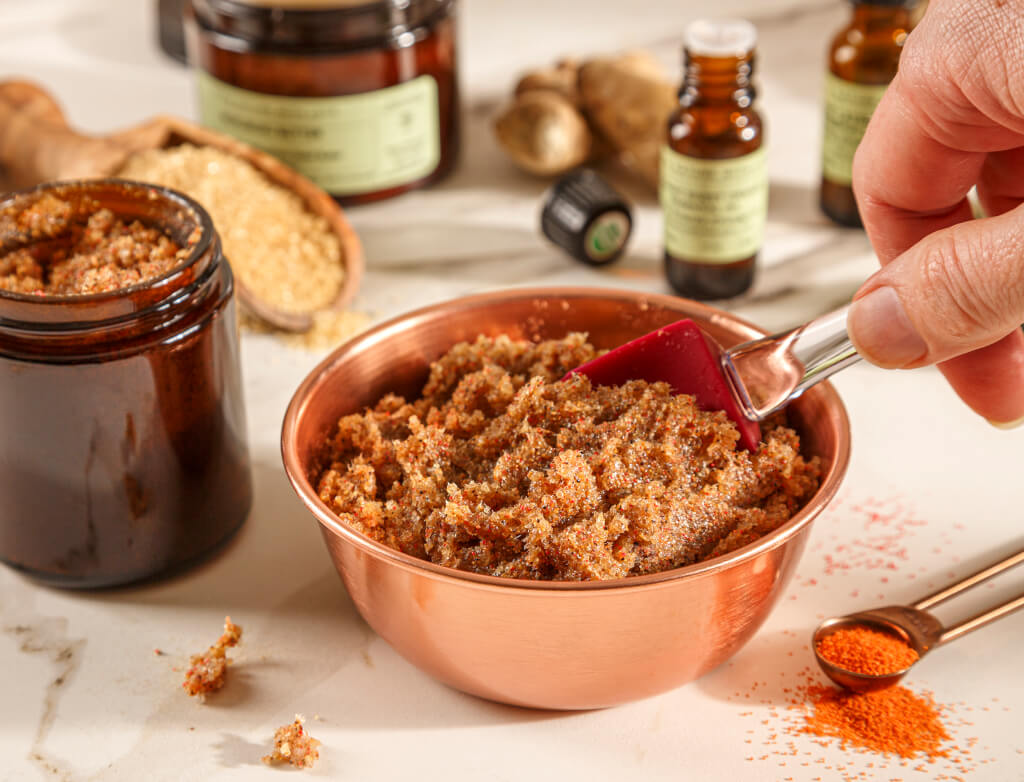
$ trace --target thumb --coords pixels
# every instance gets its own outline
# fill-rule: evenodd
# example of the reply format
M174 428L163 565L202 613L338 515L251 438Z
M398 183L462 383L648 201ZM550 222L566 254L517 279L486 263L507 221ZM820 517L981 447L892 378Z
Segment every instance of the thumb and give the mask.
M849 315L849 335L860 353L871 362L886 368L909 368L942 362L998 342L1019 329L1024 319L1024 204L1000 216L961 223L930 234L872 276L856 294Z

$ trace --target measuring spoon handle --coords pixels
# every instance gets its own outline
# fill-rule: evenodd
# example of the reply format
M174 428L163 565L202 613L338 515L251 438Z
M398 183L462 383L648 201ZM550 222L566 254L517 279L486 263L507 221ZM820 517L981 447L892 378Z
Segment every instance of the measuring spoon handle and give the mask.
M991 565L914 603L912 607L919 610L927 610L1024 562L1024 549ZM1019 609L1024 608L1024 593L1016 598L974 616L956 625L947 627L938 638L936 646L955 639Z
M1024 608L1024 594L1014 599L953 626L947 628L939 637L936 643L937 646L960 637L1011 613Z

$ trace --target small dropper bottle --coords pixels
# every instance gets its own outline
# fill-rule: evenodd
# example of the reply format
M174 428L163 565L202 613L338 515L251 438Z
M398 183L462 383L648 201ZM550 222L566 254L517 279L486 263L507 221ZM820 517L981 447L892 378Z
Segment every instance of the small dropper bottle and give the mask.
M670 118L660 164L660 198L664 219L665 270L670 283L677 293L694 299L722 299L747 291L753 281L757 256L762 244L767 205L768 181L761 117L753 107L755 96L752 78L757 37L753 24L743 20L697 20L688 26L684 35L685 76L680 92L680 105Z
M825 89L825 113L820 200L821 209L832 220L842 225L857 227L862 224L852 188L852 166L854 154L864 134L871 116L897 71L901 51L915 19L916 0L852 0L853 10L849 23L836 34L830 46Z

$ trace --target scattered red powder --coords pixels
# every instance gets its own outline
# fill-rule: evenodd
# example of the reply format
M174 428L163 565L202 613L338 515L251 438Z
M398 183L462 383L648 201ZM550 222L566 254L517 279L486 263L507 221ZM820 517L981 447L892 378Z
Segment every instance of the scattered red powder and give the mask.
M910 758L922 755L930 760L949 757L949 750L941 747L950 737L942 722L939 709L929 694L916 695L901 685L874 692L860 693L845 691L829 686L814 685L806 688L803 694L813 709L801 731L817 736L838 738L845 749L849 745L861 747L880 753Z
M834 551L824 555L824 575L853 570L870 570L895 571L908 560L907 541L919 528L926 526L926 522L916 517L896 499L869 499L851 503L843 510L860 518L863 522L863 532L859 536L838 541Z
M816 668L806 666L796 673L796 681L784 686L793 673L779 670L781 682L774 689L765 681L755 682L745 691L735 691L729 699L765 706L767 710L739 712L741 717L755 717L759 723L746 731L744 742L749 762L775 761L781 768L821 769L823 779L851 782L875 782L879 779L911 780L907 773L916 771L932 782L963 782L967 774L995 760L975 757L979 739L954 737L954 732L972 724L969 719L956 716L958 711L973 711L967 704L948 705L936 703L930 693L915 693L903 686L872 693L854 694L823 684ZM841 759L824 750L837 742L846 757ZM904 772L892 774L898 767Z
M965 782L971 772L983 770L998 761L977 737L962 735L973 726L970 715L977 711L1012 711L1007 705L975 706L965 703L936 703L932 695L900 687L860 696L826 685L817 666L810 661L811 646L798 643L805 633L789 629L781 631L793 644L777 661L778 680L756 681L731 693L728 699L744 710L738 716L754 719L743 740L746 761L762 766L767 762L778 766L780 780L798 768L813 781L872 782L882 779L904 782ZM909 579L930 590L939 585L930 578L956 578L955 572L941 573L926 561L913 565L908 548L916 552L921 544L911 540L927 532L932 555L946 555L955 563L960 557L947 554L956 544L948 529L930 527L901 497L858 498L838 496L818 523L819 532L809 551L820 558L815 576L796 574L795 585L812 589L847 583L851 599L887 601L890 584ZM803 656L809 663L794 671L793 658ZM967 527L957 523L952 529L962 533ZM788 599L803 598L794 591ZM832 522L837 531L825 531ZM872 583L885 590L876 593ZM991 778L1010 778L1005 773ZM729 668L742 666L730 661Z

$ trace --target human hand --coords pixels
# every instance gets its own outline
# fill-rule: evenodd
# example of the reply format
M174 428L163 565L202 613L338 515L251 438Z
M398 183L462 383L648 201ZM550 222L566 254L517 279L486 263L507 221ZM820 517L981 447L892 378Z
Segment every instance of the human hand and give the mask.
M875 112L854 160L854 187L862 220L883 267L856 294L849 318L849 333L860 354L884 368L911 368L936 363L962 400L996 426L1024 423L1024 225L1024 43L1024 0L932 0L922 21L906 41L898 73ZM989 218L973 221L966 195L974 185Z

